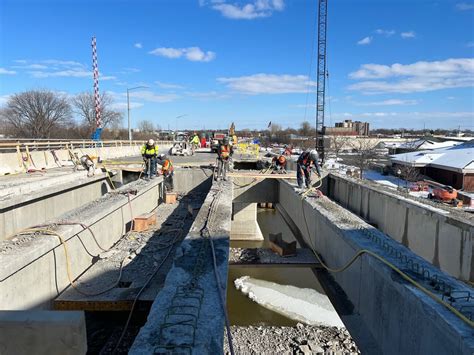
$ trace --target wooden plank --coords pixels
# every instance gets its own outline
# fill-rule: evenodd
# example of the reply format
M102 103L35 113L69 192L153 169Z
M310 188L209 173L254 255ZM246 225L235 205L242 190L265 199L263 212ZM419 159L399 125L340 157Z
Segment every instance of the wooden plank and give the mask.
M270 248L230 248L229 266L250 267L300 267L321 268L321 265L310 249L304 248L297 248L295 256L282 257L275 253Z

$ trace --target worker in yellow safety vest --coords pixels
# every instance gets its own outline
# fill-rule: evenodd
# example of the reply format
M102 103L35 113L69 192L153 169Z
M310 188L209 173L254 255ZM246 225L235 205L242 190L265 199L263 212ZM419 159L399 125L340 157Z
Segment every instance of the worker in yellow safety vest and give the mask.
M145 172L144 176L147 180L149 178L153 179L156 175L156 168L157 160L158 148L153 139L149 139L146 144L142 145L141 152L142 156L145 163Z
M196 132L194 132L194 134L192 138L190 144L191 142L192 155L194 155L195 150L199 147L200 141L198 136Z
M174 183L173 179L174 173L174 168L172 163L168 156L164 154L160 154L157 159L157 163L161 165L161 175L162 173L164 179L165 189L168 193L169 192L173 191L174 187Z

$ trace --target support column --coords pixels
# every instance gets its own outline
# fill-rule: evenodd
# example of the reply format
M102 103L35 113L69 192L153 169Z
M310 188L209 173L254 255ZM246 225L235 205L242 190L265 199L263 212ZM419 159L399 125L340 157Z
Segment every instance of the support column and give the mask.
M232 221L231 230L231 240L243 240L260 241L264 239L257 221L257 203L250 203L234 202L233 205Z

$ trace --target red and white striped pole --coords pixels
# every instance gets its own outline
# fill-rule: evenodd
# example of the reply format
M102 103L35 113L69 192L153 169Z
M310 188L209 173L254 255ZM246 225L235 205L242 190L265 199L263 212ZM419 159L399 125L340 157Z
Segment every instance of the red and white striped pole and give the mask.
M97 56L96 41L95 35L92 39L92 52L93 68L94 90L95 106L96 128L101 128L102 125L101 120L101 107L100 103L99 84L99 76Z

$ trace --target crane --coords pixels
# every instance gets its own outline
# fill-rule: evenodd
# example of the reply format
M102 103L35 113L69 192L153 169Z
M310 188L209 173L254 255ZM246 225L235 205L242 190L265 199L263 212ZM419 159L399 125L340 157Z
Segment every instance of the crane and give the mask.
M316 138L315 145L322 162L324 161L324 127L325 105L325 90L326 68L326 50L327 16L327 0L319 0L318 21L318 33L317 66L317 91L316 114Z

